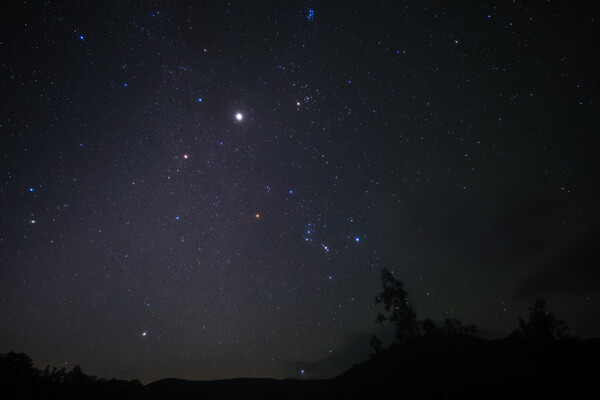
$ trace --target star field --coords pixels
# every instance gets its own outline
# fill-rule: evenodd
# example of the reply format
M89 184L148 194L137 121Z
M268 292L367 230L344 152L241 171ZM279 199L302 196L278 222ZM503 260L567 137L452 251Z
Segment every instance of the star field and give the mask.
M420 2L170 2L148 3L57 2L11 3L4 14L0 39L3 104L0 113L2 155L0 257L0 351L22 350L44 365L80 364L91 375L150 381L163 378L214 379L241 377L331 377L365 358L377 311L373 300L380 287L380 270L389 267L404 281L419 316L439 320L454 316L479 326L485 336L498 337L511 331L536 297L545 297L554 314L567 320L581 337L599 335L598 204L597 164L598 82L597 20L587 6L548 1L424 5Z

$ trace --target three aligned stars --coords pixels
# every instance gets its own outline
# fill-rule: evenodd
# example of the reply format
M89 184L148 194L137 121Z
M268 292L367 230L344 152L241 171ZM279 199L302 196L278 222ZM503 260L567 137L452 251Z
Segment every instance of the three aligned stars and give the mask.
M234 117L237 122L240 122L244 120L244 115L240 112L236 112ZM321 243L321 249L326 253L330 253L330 248L328 245ZM256 221L260 221L263 217L261 213L256 212L253 216ZM182 159L186 160L190 159L190 154L182 154ZM360 242L361 238L357 236L351 239L356 243ZM312 228L310 223L308 223L309 228L306 232L309 236L312 231ZM141 334L142 338L148 336L148 332L144 330ZM271 188L267 185L266 187L267 191L271 192ZM294 192L291 188L288 194L292 195ZM310 238L308 236L304 239L310 242ZM329 275L327 279L331 280L333 276ZM304 374L305 370L301 370L301 374ZM300 102L297 102L297 106L300 106ZM175 218L179 221L180 216ZM203 100L199 99L197 100L201 102Z

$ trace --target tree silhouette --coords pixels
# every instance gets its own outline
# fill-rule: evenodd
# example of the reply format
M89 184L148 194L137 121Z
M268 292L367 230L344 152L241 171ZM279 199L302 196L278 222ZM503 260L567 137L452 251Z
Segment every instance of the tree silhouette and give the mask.
M439 330L432 319L427 318L421 322L421 327L423 331L424 335L432 335L440 332L439 331Z
M64 375L64 384L72 386L83 386L90 383L96 380L96 377L85 375L79 365L75 365L73 369Z
M36 394L34 388L38 382L39 372L33 365L32 359L23 352L11 352L0 355L0 386L3 399L4 398L16 399L35 398Z
M13 351L0 355L0 373L5 377L12 379L28 378L37 376L39 372L35 367L34 369L32 359L24 353L20 352L11 352Z
M31 358L24 353L16 352L0 354L0 397L11 399L47 398L86 399L131 399L142 398L143 387L139 381L125 381L114 379L108 381L85 374L77 364L71 371L67 371L65 367L57 368L48 366L42 371L33 366Z
M470 335L477 334L478 330L477 326L473 325L463 325L462 321L461 321L455 317L450 318L446 318L444 322L444 326L443 331L448 334L465 334Z
M420 333L416 315L408 296L408 292L404 288L404 283L394 277L393 273L385 268L382 272L382 286L383 290L380 295L375 298L375 304L383 304L385 312L385 314L379 312L375 322L382 324L386 321L389 321L395 325L396 331L396 338L399 343L411 337L420 336Z
M542 299L537 299L534 304L530 309L530 315L528 320L526 321L518 317L519 329L515 331L510 335L513 337L531 337L541 339L566 339L571 337L569 333L570 329L568 325L564 320L558 319L551 313L546 310L546 301Z
M419 322L406 290L403 282L397 279L392 272L387 269L381 270L382 287L382 291L375 299L375 304L383 304L385 313L379 312L375 322L382 325L387 321L391 322L395 327L396 339L396 343L401 343L407 339L423 335L444 334L448 335L455 334L461 334L472 335L478 333L478 328L474 325L463 325L461 321L455 317L450 318L446 318L442 327L437 327L433 320L427 319ZM382 351L382 344L381 340L374 336L371 340L370 344L374 351L374 355Z
M376 336L372 336L371 340L370 341L370 346L373 350L374 351L367 356L372 357L373 357L383 352L383 343L381 339L380 339Z
M434 322L430 319L426 319L421 322L421 327L423 331L424 335L443 334L456 334L473 335L478 332L478 327L474 325L464 325L460 320L455 317L450 318L446 318L444 321L444 325L441 327L436 326Z

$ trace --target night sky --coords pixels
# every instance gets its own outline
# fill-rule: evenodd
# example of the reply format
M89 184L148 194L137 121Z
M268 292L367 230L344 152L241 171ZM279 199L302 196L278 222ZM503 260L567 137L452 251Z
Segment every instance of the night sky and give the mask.
M388 268L405 283L419 317L438 321L454 316L479 327L484 338L502 337L514 329L538 296L547 299L549 310L567 320L579 337L600 336L599 189L599 30L592 2L518 1L488 2L355 1L225 2L45 1L11 2L3 8L0 38L1 76L0 352L25 351L39 367L80 365L87 374L150 381L162 378L213 379L240 377L331 377L367 357L369 337L387 334L374 324L381 269Z

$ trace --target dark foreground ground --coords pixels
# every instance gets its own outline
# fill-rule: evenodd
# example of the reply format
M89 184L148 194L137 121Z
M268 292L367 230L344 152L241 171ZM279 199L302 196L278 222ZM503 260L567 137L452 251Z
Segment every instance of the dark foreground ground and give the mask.
M143 385L136 381L98 380L79 371L39 371L29 365L23 365L23 360L11 353L12 357L3 356L1 364L0 397L14 399L37 398L116 399L427 399L589 398L600 399L600 338L581 341L547 341L516 339L505 339L488 341L460 334L417 338L395 347L351 368L336 378L329 380L238 379L217 381L190 381L175 379L166 379Z

